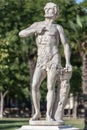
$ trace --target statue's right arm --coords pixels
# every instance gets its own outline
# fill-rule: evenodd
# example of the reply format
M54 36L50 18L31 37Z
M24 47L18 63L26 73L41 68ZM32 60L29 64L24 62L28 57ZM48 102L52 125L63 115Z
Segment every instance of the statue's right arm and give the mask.
M29 27L19 32L19 36L22 37L27 37L36 32L37 24L39 23L35 23L33 24Z

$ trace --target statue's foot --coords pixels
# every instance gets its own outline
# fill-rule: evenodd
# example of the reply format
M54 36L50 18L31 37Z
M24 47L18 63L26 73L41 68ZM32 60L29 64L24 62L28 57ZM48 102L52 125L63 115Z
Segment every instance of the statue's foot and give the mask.
M59 124L64 124L64 121L60 119L58 121Z
M31 120L40 120L41 116L41 113L35 113L33 117L32 116Z
M47 116L46 119L48 121L54 121L54 119L53 119L49 116Z

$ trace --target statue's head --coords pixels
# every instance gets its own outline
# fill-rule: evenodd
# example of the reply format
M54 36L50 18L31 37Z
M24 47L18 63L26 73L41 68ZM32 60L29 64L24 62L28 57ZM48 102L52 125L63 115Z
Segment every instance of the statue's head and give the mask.
M45 17L48 18L56 18L58 15L59 8L58 7L55 3L50 2L46 4L44 8L45 13Z

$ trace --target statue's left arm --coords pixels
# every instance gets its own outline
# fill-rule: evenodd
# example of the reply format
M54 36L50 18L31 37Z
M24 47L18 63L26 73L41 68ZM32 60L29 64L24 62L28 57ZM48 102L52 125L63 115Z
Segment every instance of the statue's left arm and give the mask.
M70 63L70 59L71 53L70 48L68 43L63 29L62 26L58 25L57 27L60 37L60 39L62 43L64 48L64 52L66 61L66 68L70 70L72 70L72 67Z

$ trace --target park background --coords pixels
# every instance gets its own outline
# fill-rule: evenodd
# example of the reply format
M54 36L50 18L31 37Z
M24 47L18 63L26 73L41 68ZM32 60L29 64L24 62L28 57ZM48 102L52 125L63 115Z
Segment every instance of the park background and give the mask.
M9 130L16 129L15 128L27 123L28 125L28 121L31 116L34 112L34 109L32 104L31 93L31 88L32 78L35 67L37 55L37 50L35 42L35 37L34 35L28 38L24 39L20 39L18 34L20 30L26 28L36 21L43 21L44 19L44 11L43 9L45 5L49 0L0 0L0 129L3 130L7 129ZM76 122L77 121L77 126L82 129L84 125L83 120L83 118L87 118L85 111L87 108L86 103L87 105L87 0L84 0L80 2L76 2L75 0L50 0L51 1L59 5L59 15L57 19L56 18L56 23L62 25L64 29L66 35L71 48L71 63L73 67L73 72L72 77L70 83L71 88L70 89L70 95L72 95L73 101L73 107L69 109L69 107L65 111L65 118L66 122L66 123L70 123L69 120L71 120L72 125L74 121L74 126ZM42 84L40 89L41 93L41 111L44 119L44 115L46 107L46 95L47 91L46 82L46 78L45 80ZM65 60L62 46L60 43L59 47L61 55L62 60L62 64L64 67L65 63ZM66 119L66 116L67 117L71 119L68 119ZM74 118L75 120L72 119L70 117ZM85 120L85 125L87 124ZM77 119L77 118L81 118L82 119ZM13 118L15 117L16 119Z

